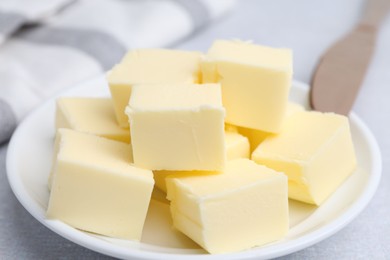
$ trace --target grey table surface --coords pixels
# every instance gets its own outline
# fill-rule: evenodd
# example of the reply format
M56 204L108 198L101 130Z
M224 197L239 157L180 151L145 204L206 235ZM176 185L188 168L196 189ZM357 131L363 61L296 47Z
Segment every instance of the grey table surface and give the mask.
M350 0L339 1L319 0L315 1L305 0L289 1L285 0L263 1L240 1L234 11L216 23L179 43L176 48L205 51L216 38L227 39L238 38L272 46L293 48L294 54L294 78L309 83L311 76L320 57L327 47L354 26L361 14L364 6L364 1ZM390 109L390 17L387 18L380 31L377 48L361 91L353 109L369 127L374 134L380 146L383 162L382 180L374 197L368 206L359 216L343 229L329 238L303 250L281 258L282 259L390 259L390 139L389 135L390 119L389 115ZM14 195L7 181L5 163L8 145L3 143L0 147L0 259L111 259L106 256L94 252L77 245L59 236L40 224L23 208Z

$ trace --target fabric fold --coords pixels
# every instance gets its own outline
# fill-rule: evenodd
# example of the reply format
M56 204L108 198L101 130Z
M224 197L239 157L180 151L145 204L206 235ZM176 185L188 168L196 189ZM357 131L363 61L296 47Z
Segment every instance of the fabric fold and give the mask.
M12 133L14 127L33 108L46 99L66 88L109 69L118 62L127 50L137 48L148 48L171 47L180 40L191 35L231 9L234 4L234 0L218 0L214 1L198 0L189 1L179 0L158 0L136 1L104 0L41 0L37 1L21 0L2 0L0 4L0 76L0 99L1 103L0 108L0 142L6 141Z

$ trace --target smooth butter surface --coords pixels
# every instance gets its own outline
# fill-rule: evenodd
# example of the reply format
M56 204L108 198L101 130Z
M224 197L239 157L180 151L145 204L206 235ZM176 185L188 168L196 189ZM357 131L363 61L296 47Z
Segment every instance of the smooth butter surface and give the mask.
M142 237L141 242L163 247L182 249L197 249L200 247L189 238L179 231L173 228L173 226L169 203L163 202L159 200L155 200L152 196L146 219Z
M248 139L244 136L236 132L225 131L225 144L226 148L227 160L231 160L241 158L248 158L249 160L250 154L250 148ZM204 174L204 172L188 171L187 172L183 171L168 171L165 170L161 171L153 171L155 183L155 186L159 188L162 191L167 192L165 180L167 176L180 173L187 174L191 175Z
M154 184L152 172L148 170L135 167L131 163L131 150L127 144L67 129L59 129L58 133L59 147L58 152L53 169L52 184L47 214L47 218L60 220L76 228L87 231L112 237L139 240L141 236L144 223Z
M184 174L174 175L167 178L167 197L171 202L171 209L174 226L211 253L224 253L238 251L265 244L281 238L288 232L288 213L287 180L286 176L263 166L258 165L247 159L236 159L228 162L224 172L194 176L189 176Z
M220 170L224 168L226 159L226 151L224 139L224 108L222 107L220 86L216 84L206 84L202 85L192 84L155 84L153 85L135 85L126 112L130 120L134 163L141 167L156 170Z
M207 53L207 59L213 61L222 61L238 63L245 65L249 65L259 67L263 67L268 69L286 71L292 73L291 49L276 48L254 44L250 41L230 40L232 41L224 40L216 40Z
M289 179L289 194L290 198L313 204L320 205L353 171L356 165L356 160L349 125L348 118L336 114L308 111L304 112L297 112L289 118L280 134L267 137L257 148L252 154L252 159L257 162L279 171L286 173Z
M227 160L231 160L241 158L250 158L250 146L248 138L240 134L235 132L225 131L225 143L227 156Z
M262 131L243 127L237 127L237 131L241 134L247 137L250 143L250 148L252 153L253 152L261 142L265 140L265 138L273 134L271 133ZM303 111L304 111L304 107L302 105L292 102L289 101L287 104L287 108L285 118L283 123L292 115L296 112Z
M57 100L56 117L56 128L68 128L79 131L104 137L111 139L128 143L130 142L130 131L119 126L116 120L112 101L108 98L100 98L62 97Z
M227 111L226 118L226 122L239 126L269 132L279 132L285 115L292 74L292 54L290 49L278 49L256 45L246 42L217 40L209 50L206 59L201 63L202 77L203 82L221 82L222 88L223 104Z
M121 62L112 69L108 74L107 78L115 108L115 111L118 122L122 127L129 127L128 123L128 119L124 112L132 92L132 85L137 84L170 83L200 83L200 61L201 53L192 51L184 51L161 49L140 49L131 51L125 55Z

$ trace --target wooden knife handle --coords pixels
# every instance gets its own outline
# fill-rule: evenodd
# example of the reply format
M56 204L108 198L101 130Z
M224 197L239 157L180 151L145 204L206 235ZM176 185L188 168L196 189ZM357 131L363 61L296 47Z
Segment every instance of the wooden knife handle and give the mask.
M379 27L386 16L390 10L390 0L368 0L366 4L366 7L363 15L360 21L360 24L363 25L369 26L375 28L379 28Z
M310 99L311 107L315 110L323 112L333 112L347 116L351 109L356 98L362 83L374 49L376 36L376 32L369 27L364 26L360 26L345 37L334 44L325 54L320 61L314 74L311 82Z
M356 98L362 83L372 55L375 45L378 28L390 10L390 0L367 0L365 11L357 27L344 37L333 45L323 56L318 65L316 70L313 75L310 94L310 101L313 109L324 112L333 112L345 115L348 115Z

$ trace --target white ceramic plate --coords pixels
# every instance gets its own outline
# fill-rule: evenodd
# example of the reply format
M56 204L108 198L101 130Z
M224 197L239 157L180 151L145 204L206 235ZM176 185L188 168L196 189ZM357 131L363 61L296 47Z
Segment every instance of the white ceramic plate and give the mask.
M142 240L141 242L128 241L108 238L77 230L59 221L46 219L45 215L49 194L46 184L52 161L54 130L55 100L54 98L45 103L28 116L20 125L14 134L9 145L7 157L7 172L10 184L20 203L39 221L53 231L66 238L78 244L101 253L116 257L128 259L132 258L153 259L157 258L174 259L240 259L244 258L251 259L272 258L288 254L310 246L330 236L339 230L355 218L369 202L375 192L381 176L381 158L377 143L370 131L357 115L352 113L350 117L352 135L358 159L358 168L331 197L320 207L316 207L297 202L290 201L290 230L288 234L283 240L264 246L241 252L221 255L210 255L198 247L181 234L175 233L169 228L164 229L161 223L170 221L168 214L167 205L155 203L148 215ZM60 96L109 96L108 87L103 77L99 77L74 87ZM308 86L298 82L293 82L290 99L307 106L308 94Z

